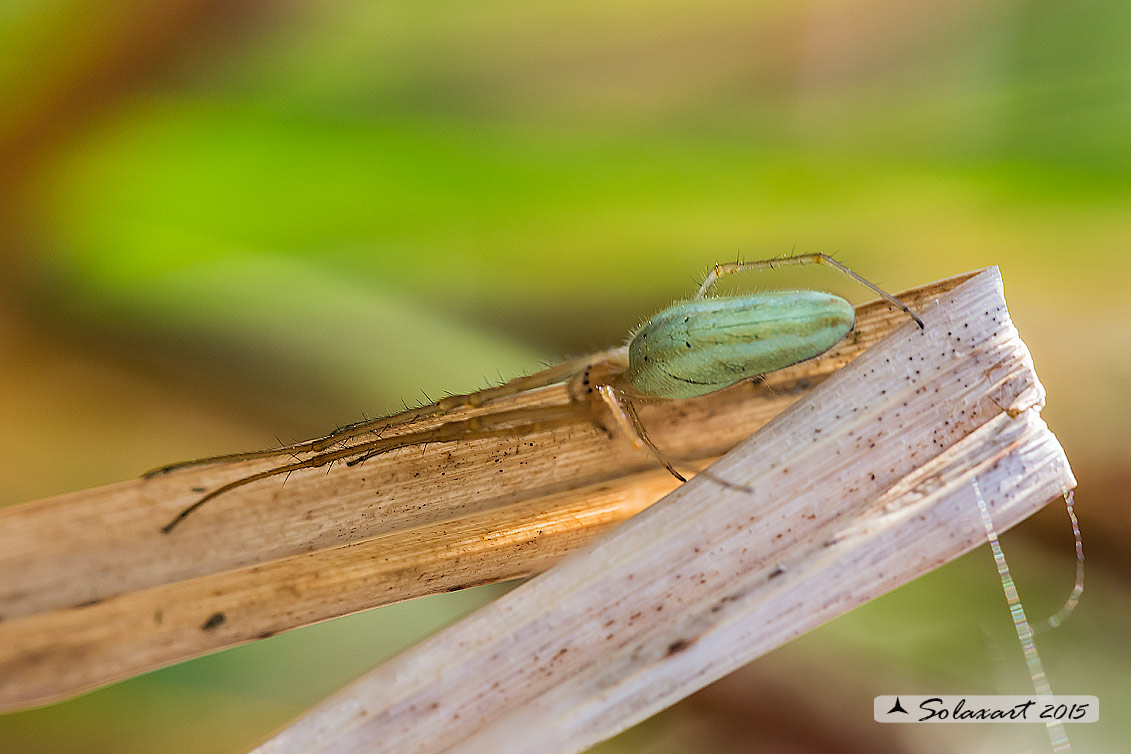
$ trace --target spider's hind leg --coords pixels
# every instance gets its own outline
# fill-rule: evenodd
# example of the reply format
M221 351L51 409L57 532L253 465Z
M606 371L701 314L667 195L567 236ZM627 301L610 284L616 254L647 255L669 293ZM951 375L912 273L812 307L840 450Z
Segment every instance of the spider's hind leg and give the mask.
M633 403L626 396L611 385L596 385L596 391L609 410L617 424L636 449L647 448L673 476L682 482L686 482L687 478L677 470L673 464L651 439L639 416ZM707 470L696 472L714 482L727 488L752 493L753 489L744 485L739 485L721 478Z
M651 452L672 475L682 482L688 481L674 466L651 440L631 402L623 397L612 385L604 384L595 386L596 392L608 408L618 426L624 434L637 449L648 448Z
M765 260L719 264L714 265L700 287L694 298L701 299L716 285L721 277L745 271L763 269L774 269L786 266L814 264L825 264L834 268L846 276L870 289L882 298L903 311L912 318L921 329L926 329L923 320L907 306L889 293L825 253L818 252L796 255L783 256Z

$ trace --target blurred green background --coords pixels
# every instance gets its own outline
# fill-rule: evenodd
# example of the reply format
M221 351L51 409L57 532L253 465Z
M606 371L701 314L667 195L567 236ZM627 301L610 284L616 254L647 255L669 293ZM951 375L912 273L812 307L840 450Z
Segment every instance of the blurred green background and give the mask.
M1131 5L1118 0L902 3L891 0L481 3L51 0L5 0L0 10L0 458L0 505L130 478L163 462L296 440L445 391L462 392L620 341L637 322L683 295L712 261L824 249L892 291L988 264L1001 265L1012 313L1048 390L1047 421L1062 440L1075 469L1091 579L1081 609L1063 629L1038 639L1056 692L1100 695L1102 723L1069 729L1079 752L1122 751L1131 737L1127 538L1131 492L1131 336ZM1048 751L1042 729L1026 726L876 726L870 698L885 692L1026 693L1029 682L987 547L949 566L808 635L599 748L603 751ZM0 752L238 752L374 663L502 591L489 587L402 604L298 631L129 681L57 706L0 717ZM1051 614L1070 590L1074 561L1064 509L1054 504L1003 539L1030 615ZM742 279L742 287L805 285L867 298L823 269Z

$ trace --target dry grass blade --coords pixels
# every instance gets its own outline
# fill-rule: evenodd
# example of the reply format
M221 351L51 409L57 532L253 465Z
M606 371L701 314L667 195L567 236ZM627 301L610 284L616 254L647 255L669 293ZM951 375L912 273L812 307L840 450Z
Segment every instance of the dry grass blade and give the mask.
M798 634L939 565L985 540L970 481L976 477L1000 530L1013 525L1075 484L1062 450L1039 416L1045 398L1026 349L1007 316L997 269L987 269L922 312L926 331L906 323L712 466L714 475L758 490L754 495L698 477L585 550L363 677L257 750L262 754L325 752L577 752L631 725Z
M579 409L567 425L517 438L491 438L402 449L357 465L308 470L247 485L216 498L165 537L159 528L208 490L280 462L266 459L185 468L163 476L134 480L0 510L0 677L0 710L43 704L158 667L310 623L409 598L538 572L658 499L677 484L651 458L594 425L588 413ZM671 455L702 462L727 450L907 319L882 302L859 306L854 335L820 358L769 376L764 383L742 385L695 400L641 407L641 415L655 441ZM492 412L568 405L567 387L557 384L497 401L489 407L455 410L446 420L470 418ZM901 298L919 310L969 276L957 277L901 294ZM404 432L438 426L434 417L400 428Z

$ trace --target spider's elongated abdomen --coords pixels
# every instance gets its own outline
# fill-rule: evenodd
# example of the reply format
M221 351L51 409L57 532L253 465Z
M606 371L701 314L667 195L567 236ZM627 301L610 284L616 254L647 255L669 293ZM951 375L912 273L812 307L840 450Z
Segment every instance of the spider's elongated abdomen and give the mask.
M801 290L767 292L743 296L700 299L675 304L649 320L634 334L629 345L629 378L634 388L642 394L667 399L691 398L718 390L746 378L768 373L819 355L840 341L854 326L855 310L846 300L825 292Z

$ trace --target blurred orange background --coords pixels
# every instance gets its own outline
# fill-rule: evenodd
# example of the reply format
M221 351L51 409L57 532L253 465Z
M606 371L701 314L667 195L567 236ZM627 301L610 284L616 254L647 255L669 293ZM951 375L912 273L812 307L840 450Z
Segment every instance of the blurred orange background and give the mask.
M903 4L889 0L520 3L289 2L14 0L0 8L0 409L1 505L126 479L164 462L297 440L446 391L463 392L613 343L674 298L685 297L713 261L825 250L892 291L994 263L1001 266L1012 313L1049 393L1044 417L1063 442L1080 483L1077 499L1089 557L1089 593L1067 626L1039 638L1054 691L1101 696L1101 723L1069 728L1080 751L1121 751L1131 737L1128 597L1131 323L1131 5L1115 1ZM801 639L603 746L600 751L1047 751L1043 730L1019 726L878 727L869 717L873 695L901 692L1027 693L1029 681L988 551L984 548ZM0 752L239 752L374 663L501 592L491 587L405 603L298 631L137 678L53 707L0 716ZM1054 505L1003 538L1030 615L1052 614L1071 588L1074 558L1064 509ZM824 269L745 276L735 287L828 287L857 300L869 298Z

